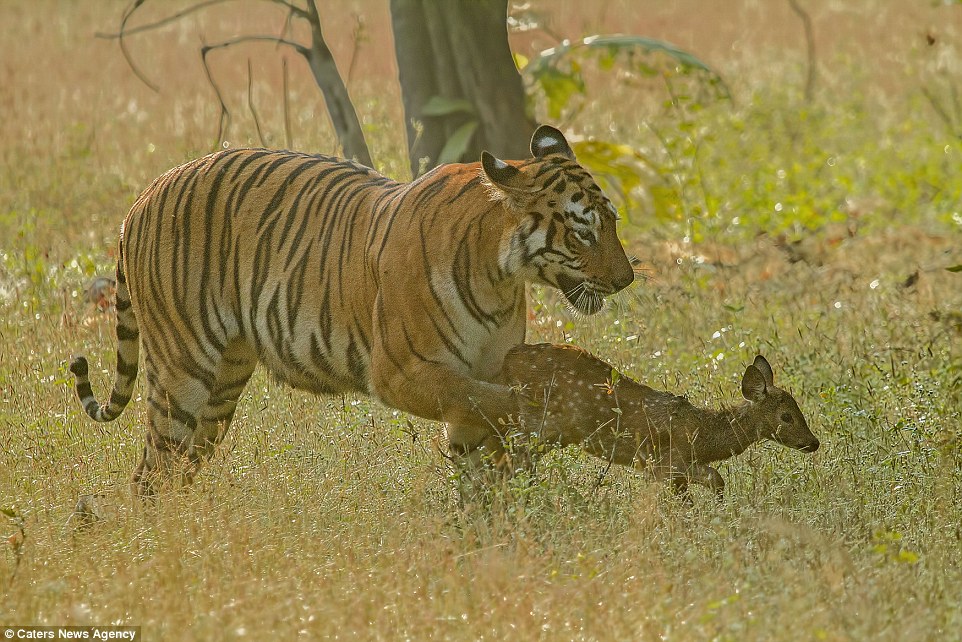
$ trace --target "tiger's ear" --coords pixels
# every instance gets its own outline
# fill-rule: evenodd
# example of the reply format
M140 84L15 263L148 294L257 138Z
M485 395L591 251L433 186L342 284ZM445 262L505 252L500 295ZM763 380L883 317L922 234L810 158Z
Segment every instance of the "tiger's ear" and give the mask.
M531 140L530 147L531 153L536 158L541 158L550 154L560 154L571 160L575 160L575 156L563 134L560 130L548 125L541 125L534 133Z
M501 191L520 195L536 191L536 186L517 168L497 158L485 150L481 153L481 163L484 175L493 187Z

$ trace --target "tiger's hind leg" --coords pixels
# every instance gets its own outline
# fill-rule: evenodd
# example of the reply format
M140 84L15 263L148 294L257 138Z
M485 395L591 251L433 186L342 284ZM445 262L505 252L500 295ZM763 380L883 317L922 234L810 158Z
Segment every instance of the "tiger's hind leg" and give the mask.
M134 496L143 499L150 499L157 493L158 486L167 485L177 479L183 480L189 464L188 457L197 423L197 418L210 396L209 386L205 382L169 368L159 369L148 356L144 363L147 382L147 434L143 454L131 480L131 490Z
M147 385L146 395L148 403L146 441L141 460L131 478L132 495L141 499L149 499L155 496L159 486L185 481L189 465L189 454L194 432L198 425L197 418L210 397L210 383L197 379L182 371L171 367L161 369L153 361L148 350L144 366Z
M134 472L131 481L133 494L144 500L155 495L159 486L170 484L177 486L189 485L202 464L222 438L233 416L238 399L257 364L257 357L244 341L236 339L229 343L215 363L208 367L213 376L204 381L191 376L180 370L168 369L162 377L148 358L146 362L148 410L146 444L141 461Z
M200 415L200 424L194 433L189 455L192 467L189 473L188 484L223 439L230 426L239 400L258 362L257 354L246 341L238 338L228 344L222 356L215 383L208 401Z

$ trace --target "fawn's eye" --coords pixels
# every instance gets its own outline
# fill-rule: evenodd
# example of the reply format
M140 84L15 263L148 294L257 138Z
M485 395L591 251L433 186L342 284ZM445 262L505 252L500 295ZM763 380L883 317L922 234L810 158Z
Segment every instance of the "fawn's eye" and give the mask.
M792 423L793 419L791 414L787 412L783 412L780 417L780 420L784 423L788 424Z

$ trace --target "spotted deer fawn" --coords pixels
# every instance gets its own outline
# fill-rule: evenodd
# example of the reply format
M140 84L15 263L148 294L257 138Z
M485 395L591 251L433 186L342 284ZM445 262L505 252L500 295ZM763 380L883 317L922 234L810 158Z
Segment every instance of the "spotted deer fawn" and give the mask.
M538 344L513 347L505 360L502 375L518 392L521 406L520 419L524 432L537 435L540 442L550 445L580 444L588 453L618 464L652 471L657 479L670 479L677 492L689 499L688 483L702 484L722 497L725 481L710 464L739 454L752 444L766 438L809 454L819 449L819 440L813 435L793 396L774 385L772 367L760 354L746 369L740 385L746 404L718 410L694 407L686 398L650 388L621 375L613 367L580 348L564 345Z

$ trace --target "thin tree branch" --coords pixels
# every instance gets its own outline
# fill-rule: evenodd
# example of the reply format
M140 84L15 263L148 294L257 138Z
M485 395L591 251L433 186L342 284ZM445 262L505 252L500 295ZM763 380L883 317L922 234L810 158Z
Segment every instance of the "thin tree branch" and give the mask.
M192 13L198 12L217 4L228 2L234 0L204 0L186 9L160 20L128 29L126 25L135 12L145 4L147 0L135 0L124 12L119 32L114 33L96 32L93 36L103 39L117 39L124 57L134 74L153 91L160 93L160 87L149 80L135 63L125 41L126 36L134 35L157 29L172 23ZM289 12L288 19L288 25L292 16L308 20L308 11L284 0L264 0L287 8Z
M798 0L788 0L790 7L802 21L804 31L806 40L808 66L805 90L806 101L811 102L814 96L814 92L817 72L816 63L816 48L812 21L809 15L798 2Z
M115 33L95 32L94 37L104 39L121 39L127 36L134 35L159 28L172 23L190 14L198 12L215 5L236 0L205 0L188 8L154 22L126 29L123 23L120 31ZM284 0L262 0L288 8L289 16L307 19L309 15L307 11L295 5ZM136 9L146 2L146 0L136 0L133 7L125 17L124 23Z
M289 11L290 15L303 19L308 19L309 15L308 11L297 6L290 2L283 0L267 0L275 4L286 7Z
M271 42L292 47L299 53L307 57L308 49L298 43L271 36L253 35L255 36L242 36L210 45L204 45L201 49L202 62L209 82L215 93L221 108L217 144L221 144L231 121L231 115L220 90L214 80L207 61L207 55L212 51L225 48L245 42L257 41L262 42Z
M355 22L355 27L353 33L353 46L345 82L346 86L350 86L354 73L355 65L364 35L364 23L359 14L354 14Z
M214 146L215 149L222 144L225 133L229 127L231 118L230 113L224 100L221 92L214 80L207 62L207 55L210 50L207 46L201 48L202 63L209 82L214 91L219 103L221 109L217 139Z
M267 147L261 126L259 117L254 104L253 97L253 77L251 60L248 57L248 106L254 120L255 128L262 146Z
M280 45L292 47L295 51L303 56L307 57L310 52L309 48L299 43L269 35L251 35L249 36L241 36L210 45L205 45L202 49L202 56L212 50L225 48L245 42L272 42Z
M131 6L126 10L121 23L120 32L118 35L119 45L123 55L129 66L134 73L142 82L156 93L160 92L159 87L148 79L140 70L134 61L127 47L124 39L126 24L135 11L147 1L145 0L134 0Z
M292 22L295 15L295 9L299 12L304 11L291 5L288 12L278 37L281 38L286 38L292 31ZM302 18L307 19L307 15L298 15Z
M132 9L125 15L119 32L115 33L95 32L94 37L104 39L122 39L126 36L134 35L162 27L172 23L187 15L200 11L214 5L233 0L206 0L179 12L155 22L137 26L130 29L126 29L125 25L129 17L131 17L134 11L146 2L146 0L136 0Z
M222 144L231 124L232 117L219 87L215 81L208 60L208 54L215 50L228 48L237 44L251 42L271 42L280 47L286 45L305 58L324 97L328 112L345 154L368 166L372 165L368 148L353 104L323 36L316 0L261 0L287 9L287 14L279 35L249 35L236 37L213 44L202 46L200 51L205 73L220 105L218 144ZM128 23L133 16L148 0L133 0L123 15L119 32L115 34L97 33L97 37L118 40L127 63L138 78L154 91L160 91L137 67L126 45L125 36L139 34L166 26L189 15L230 0L197 0L187 8L153 22L128 29ZM311 45L307 46L293 40L291 22L295 17L309 22L311 29ZM292 144L289 105L287 62L284 58L285 104L285 131L288 144ZM249 60L249 75L248 99L262 143L263 136L253 102L251 64ZM359 43L355 41L355 54Z
M282 60L283 96L283 104L285 135L285 140L287 149L293 149L293 143L289 104L289 73L286 55Z

